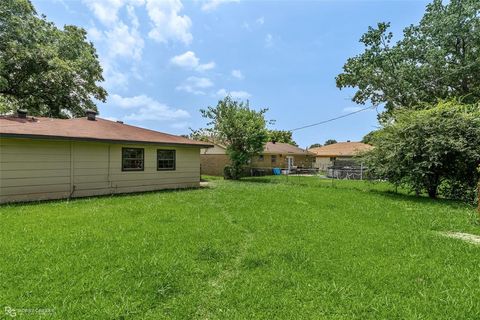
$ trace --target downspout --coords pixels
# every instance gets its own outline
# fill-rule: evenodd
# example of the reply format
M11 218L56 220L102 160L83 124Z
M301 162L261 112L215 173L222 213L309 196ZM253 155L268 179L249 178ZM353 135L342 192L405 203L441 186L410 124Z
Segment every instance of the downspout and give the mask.
M68 198L70 199L73 195L75 191L74 178L74 142L72 141L70 141L70 193Z
M107 181L110 189L110 193L112 193L112 187L113 189L111 178L111 158L111 144L108 144L108 155L107 160L108 158L108 162L107 171L108 169L107 176Z

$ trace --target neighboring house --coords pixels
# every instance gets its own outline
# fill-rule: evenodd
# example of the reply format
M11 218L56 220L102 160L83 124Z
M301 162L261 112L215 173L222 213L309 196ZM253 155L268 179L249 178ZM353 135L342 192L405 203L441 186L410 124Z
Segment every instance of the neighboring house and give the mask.
M329 166L333 166L335 161L352 160L354 156L362 152L370 150L373 146L359 142L352 142L348 141L346 142L341 142L325 146L314 148L307 150L315 154L315 162L314 166L320 170L327 170Z
M200 182L200 148L210 146L209 144L113 121L96 118L94 112L89 112L86 118L64 119L55 119L39 117L27 117L25 112L20 112L15 116L0 116L0 203L16 201L27 201L146 191L173 188L198 187Z
M205 175L220 176L224 176L224 167L230 164L230 159L226 152L226 148L224 145L212 142L214 148L203 148L200 152L201 174Z
M286 143L272 142L267 142L262 154L251 161L251 166L254 168L275 168L288 169L293 167L304 168L312 168L312 164L314 160L314 154L304 149Z
M286 143L281 143L267 142L264 149L263 153L251 160L250 166L253 168L265 168L263 169L279 168L286 169L294 167L305 168L311 168L315 155L306 150L300 148ZM226 147L220 144L214 143L214 148L206 149L201 149L201 173L209 175L223 175L223 168L231 162L226 152Z

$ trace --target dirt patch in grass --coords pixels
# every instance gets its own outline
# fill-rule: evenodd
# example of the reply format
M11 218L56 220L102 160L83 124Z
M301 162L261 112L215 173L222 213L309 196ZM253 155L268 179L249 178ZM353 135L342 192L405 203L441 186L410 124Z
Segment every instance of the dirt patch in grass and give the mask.
M466 233L456 232L442 232L441 234L448 237L458 239L471 243L478 245L480 245L480 236L475 235Z

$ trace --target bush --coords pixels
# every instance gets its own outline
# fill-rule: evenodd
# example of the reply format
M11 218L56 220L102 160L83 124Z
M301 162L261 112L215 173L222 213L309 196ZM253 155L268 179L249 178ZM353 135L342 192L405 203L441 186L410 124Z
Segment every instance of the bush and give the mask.
M364 160L371 174L377 179L385 179L397 185L402 185L407 187L418 194L425 192L433 199L438 195L448 198L465 200L471 202L475 200L475 193L480 173L476 170L480 163L480 111L478 105L466 105L454 101L440 103L427 109L417 111L407 110L396 112L394 120L372 135L372 141L375 148L364 156Z

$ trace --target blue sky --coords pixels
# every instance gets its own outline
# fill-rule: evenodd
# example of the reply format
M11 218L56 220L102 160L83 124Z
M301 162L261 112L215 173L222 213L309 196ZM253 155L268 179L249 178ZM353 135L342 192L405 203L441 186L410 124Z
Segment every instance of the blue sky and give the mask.
M360 107L350 100L354 90L338 90L334 79L347 59L363 51L359 39L369 26L381 21L391 21L393 33L399 37L404 26L418 22L424 12L427 1L286 1L210 0L204 1L156 0L33 0L36 10L61 27L67 23L84 27L97 50L104 70L105 87L109 93L107 104L98 103L101 117L125 121L130 124L176 134L188 133L190 127L197 128L204 126L206 122L200 115L199 109L215 105L227 92L239 99L249 99L253 108L269 108L266 118L275 120L274 129L292 129L355 111ZM367 111L323 125L294 132L294 139L303 147L332 138L339 141L358 140L377 126L376 111Z

